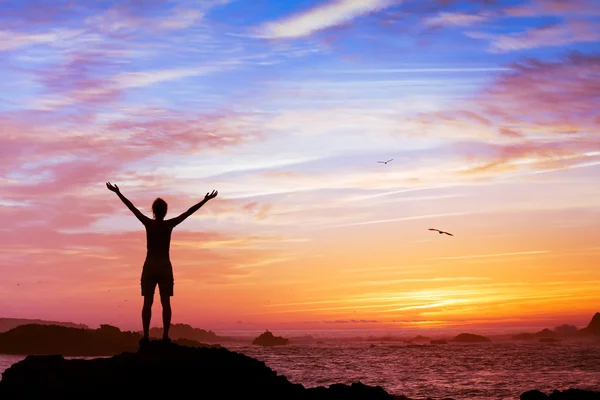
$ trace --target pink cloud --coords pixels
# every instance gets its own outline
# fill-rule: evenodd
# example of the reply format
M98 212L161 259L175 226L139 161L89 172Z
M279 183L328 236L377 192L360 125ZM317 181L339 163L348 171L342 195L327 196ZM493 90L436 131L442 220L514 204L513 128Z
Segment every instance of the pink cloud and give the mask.
M525 17L545 15L556 15L561 16L577 14L580 15L599 15L600 11L596 0L531 0L531 1L515 6L504 9L506 15L518 17Z
M545 62L531 59L512 65L512 72L501 74L494 84L481 97L491 114L507 115L524 122L529 121L542 126L550 132L561 133L564 127L570 125L571 129L566 132L585 132L598 135L597 119L600 112L598 94L600 90L600 83L597 78L600 71L600 56L574 53L562 60Z
M545 26L534 28L521 33L496 36L484 34L470 34L470 37L486 39L490 39L490 47L492 52L505 52L544 47L556 47L565 46L576 43L597 42L600 38L600 34L593 23L579 20L581 21L570 21L566 23L553 24Z
M55 29L51 31L43 33L22 33L7 31L0 31L0 52L5 51L14 50L19 48L37 44L50 44L55 42L68 40L82 33L78 30L64 29Z
M413 121L429 128L443 125L446 129L470 132L474 144L470 147L458 147L460 153L478 164L467 173L486 173L525 168L552 168L579 163L600 151L600 99L597 95L600 91L600 82L597 78L600 71L600 56L575 53L559 61L541 61L531 59L512 64L510 72L502 73L476 96L458 104L457 108L435 113L422 114ZM483 146L480 141L487 138L493 141Z

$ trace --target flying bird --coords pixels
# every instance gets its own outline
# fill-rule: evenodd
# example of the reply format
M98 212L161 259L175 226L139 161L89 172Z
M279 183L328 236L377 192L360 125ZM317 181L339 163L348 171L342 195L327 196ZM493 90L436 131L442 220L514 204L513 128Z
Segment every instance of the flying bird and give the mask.
M437 229L430 228L429 230L432 231L436 231L440 233L438 234L445 234L451 236L453 236L453 234Z
M392 159L385 161L378 161L376 162L386 164L392 161L394 160Z

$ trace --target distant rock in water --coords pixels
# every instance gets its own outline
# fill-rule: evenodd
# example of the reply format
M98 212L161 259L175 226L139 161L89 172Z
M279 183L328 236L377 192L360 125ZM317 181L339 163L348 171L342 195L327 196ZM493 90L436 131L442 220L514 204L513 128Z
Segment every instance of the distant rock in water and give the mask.
M203 329L195 328L189 325L179 323L181 324L172 324L169 330L169 337L172 339L181 339L194 340L200 342L212 343L217 342L224 342L230 340L230 338L217 336L213 331L207 331ZM164 329L155 327L149 330L150 337L158 338L162 338Z
M430 344L435 345L441 345L449 343L444 339L435 339L430 341Z
M512 340L530 340L541 339L538 341L544 342L548 342L559 341L557 340L540 340L543 339L554 339L557 337L567 337L575 335L578 331L576 327L572 325L564 324L559 326L558 326L553 330L547 329L547 328L535 333L522 333L516 334L512 336Z
M593 317L588 326L578 331L579 336L580 335L589 335L600 336L600 313L596 313Z
M549 395L546 394L538 390L533 390L525 392L520 395L520 400L600 400L600 392L587 391L578 389L569 389L561 391L555 390Z
M577 333L578 329L576 326L567 324L562 324L564 325L556 326L554 330L558 335L563 336L570 336Z
M534 336L538 337L539 338L549 338L554 337L557 335L556 332L546 328L534 334Z
M87 325L68 322L47 321L43 320L33 319L2 318L0 319L0 333L8 331L22 325L29 325L33 324L40 325L55 325L69 327L73 328L77 328L90 329Z
M61 356L29 356L6 370L0 383L0 399L25 398L54 399L87 397L92 393L94 398L158 398L167 393L168 397L179 396L198 398L237 399L342 400L391 400L395 398L379 386L373 387L358 383L350 385L337 384L327 387L305 388L301 385L289 382L286 377L280 376L260 361L223 348L194 348L152 341L149 345L134 353L124 353L107 359L77 360L66 360Z
M0 333L0 354L27 355L44 355L57 354L65 356L109 356L128 351L136 351L140 340L142 336L135 332L122 332L119 328L109 325L101 325L99 329L80 329L54 325L37 325L33 324L19 326L7 332ZM203 345L195 341L186 341L186 344Z
M490 342L492 341L488 338L484 336L473 334L465 333L461 333L454 338L450 340L451 342L460 343L475 343Z
M270 346L285 345L289 344L289 339L281 337L275 336L268 330L253 340L252 345Z

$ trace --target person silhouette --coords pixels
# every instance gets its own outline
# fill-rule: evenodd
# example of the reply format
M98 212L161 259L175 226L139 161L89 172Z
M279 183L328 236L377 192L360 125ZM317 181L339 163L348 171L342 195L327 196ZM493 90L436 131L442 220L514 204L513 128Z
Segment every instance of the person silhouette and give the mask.
M163 327L163 341L169 342L169 331L172 314L171 310L170 297L174 295L174 283L173 270L169 255L171 235L173 228L197 211L207 202L217 196L218 192L214 190L206 195L204 199L190 208L185 212L175 218L164 220L167 213L168 205L162 198L156 198L152 205L154 219L149 218L140 212L120 191L119 187L107 181L106 185L109 190L117 194L120 199L133 213L144 226L146 230L147 252L141 275L141 294L144 298L142 311L143 337L140 341L141 346L149 343L149 332L152 308L156 286L158 285L162 307Z

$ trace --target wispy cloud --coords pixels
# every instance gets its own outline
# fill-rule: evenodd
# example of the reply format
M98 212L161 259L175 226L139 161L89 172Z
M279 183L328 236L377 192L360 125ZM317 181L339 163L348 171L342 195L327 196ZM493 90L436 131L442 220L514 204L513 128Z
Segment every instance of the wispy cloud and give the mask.
M447 213L437 214L421 215L405 217L395 218L389 219L375 220L359 222L344 224L332 225L328 227L342 227L355 226L375 224L395 222L425 219L439 218L444 217L465 215L469 213L459 212L457 213Z
M463 26L461 27L471 26L476 24L487 20L491 16L486 14L470 14L466 13L446 12L440 12L437 16L430 17L425 20L425 24L431 27L456 26Z
M51 44L72 39L83 32L82 30L70 29L54 29L45 33L22 33L7 31L0 31L0 52L3 51L15 50L23 47L41 44Z
M568 16L571 15L600 15L600 10L598 7L598 3L594 0L529 0L507 8L503 11L507 15L517 17L531 17L543 15Z
M547 254L551 251L527 251L525 252L516 252L500 253L488 254L472 255L458 256L444 257L430 258L430 260L454 260L463 259L484 258L507 257L511 256L526 255L543 254Z
M488 39L490 42L490 51L499 53L544 47L559 47L576 43L586 43L600 41L600 35L594 23L586 21L571 21L567 23L560 23L531 29L524 32L505 35L498 35L476 32L470 32L466 34L472 38L481 39Z
M318 31L348 22L357 17L386 8L392 4L398 2L398 0L334 0L325 4L279 21L265 23L257 30L257 37L277 39L297 38L310 35Z

